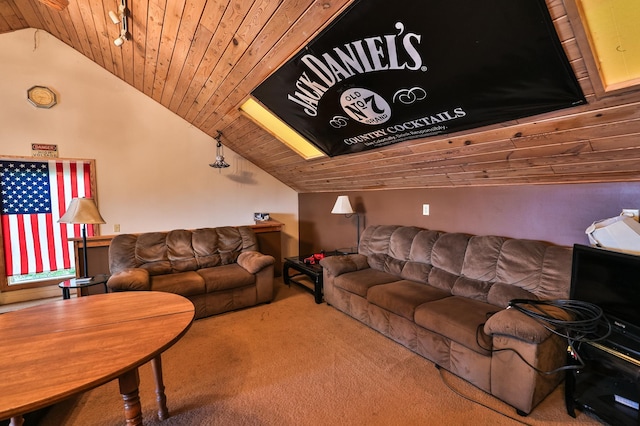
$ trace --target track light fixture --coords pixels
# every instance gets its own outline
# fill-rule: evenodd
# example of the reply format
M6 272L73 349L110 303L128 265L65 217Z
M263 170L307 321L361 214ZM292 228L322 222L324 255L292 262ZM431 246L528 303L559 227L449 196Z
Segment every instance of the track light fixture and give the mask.
M220 136L222 135L222 132L218 130L218 132L214 139L217 142L216 147L216 162L209 164L211 167L220 169L230 167L230 165L224 161L224 156L223 147L220 140Z
M118 7L118 13L111 11L108 13L111 20L114 24L120 24L121 26L120 36L114 40L114 44L119 47L122 46L125 41L129 40L128 23L128 10L126 0L120 0L120 3Z

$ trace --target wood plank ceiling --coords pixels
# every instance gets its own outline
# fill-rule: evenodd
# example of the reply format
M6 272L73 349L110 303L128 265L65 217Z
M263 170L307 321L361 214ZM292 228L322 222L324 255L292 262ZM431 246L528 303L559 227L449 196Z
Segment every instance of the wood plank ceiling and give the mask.
M211 136L222 130L224 144L298 192L472 186L487 185L633 181L640 180L640 92L636 90L613 96L597 96L592 83L597 76L590 76L562 0L546 0L558 33L588 101L584 106L462 133L401 143L376 150L343 156L306 161L239 113L239 106L259 83L310 39L349 4L350 0L129 0L132 40L117 48L112 42L119 34L119 26L111 24L108 10L117 10L118 0L71 0L69 6L59 11L36 0L0 0L0 34L29 27L46 31Z

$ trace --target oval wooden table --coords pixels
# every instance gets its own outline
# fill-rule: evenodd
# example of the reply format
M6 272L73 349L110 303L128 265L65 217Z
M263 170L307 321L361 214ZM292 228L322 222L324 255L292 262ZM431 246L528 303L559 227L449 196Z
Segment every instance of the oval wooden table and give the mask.
M161 419L168 417L162 377L161 353L178 341L190 327L194 316L194 306L188 299L170 292L128 292L103 294L68 300L62 300L0 315L0 340L2 347L0 354L0 419L11 418L12 424L22 424L22 414L36 410L61 401L73 395L93 388L117 378L124 403L126 425L142 425L142 413L138 391L139 380L138 367L151 360L156 382L156 398L159 406L158 415Z

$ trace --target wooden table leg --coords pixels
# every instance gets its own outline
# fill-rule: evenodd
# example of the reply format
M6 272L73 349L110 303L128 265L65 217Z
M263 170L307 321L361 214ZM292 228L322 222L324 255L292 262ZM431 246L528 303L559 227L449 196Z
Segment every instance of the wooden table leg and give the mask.
M156 398L158 406L158 417L160 420L164 420L168 418L169 414L166 402L165 387L163 382L162 369L162 365L161 356L160 354L151 360L151 364L153 372L156 385Z
M18 416L16 417L12 417L10 420L9 426L22 426L24 423L24 419L22 416Z
M124 405L126 425L131 426L142 426L142 413L138 389L139 385L139 378L138 369L135 368L119 376L119 384L120 392L124 401Z

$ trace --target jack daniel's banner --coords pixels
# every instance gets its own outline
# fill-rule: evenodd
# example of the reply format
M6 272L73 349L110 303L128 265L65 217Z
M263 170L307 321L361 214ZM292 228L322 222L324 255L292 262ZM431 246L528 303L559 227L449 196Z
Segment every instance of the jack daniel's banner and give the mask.
M544 0L362 0L354 3L310 43L253 91L253 96L296 131L331 157L384 146L402 141L450 133L521 118L585 103L584 97L557 37Z

